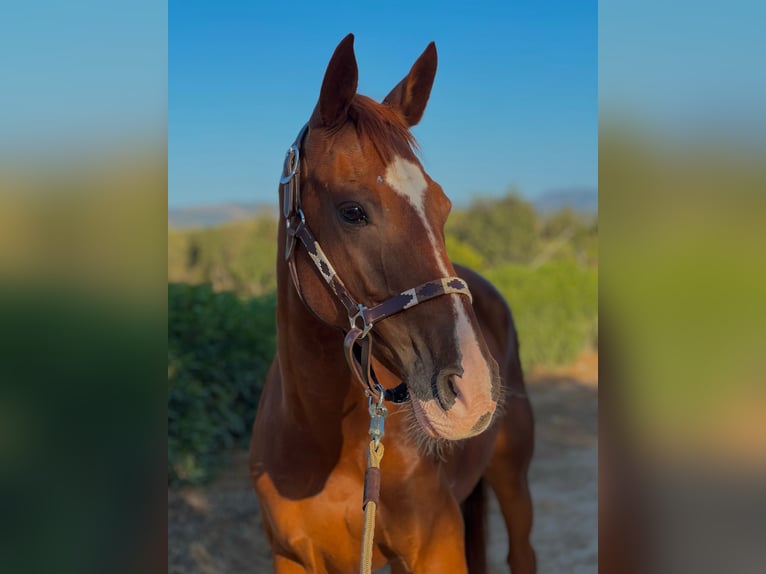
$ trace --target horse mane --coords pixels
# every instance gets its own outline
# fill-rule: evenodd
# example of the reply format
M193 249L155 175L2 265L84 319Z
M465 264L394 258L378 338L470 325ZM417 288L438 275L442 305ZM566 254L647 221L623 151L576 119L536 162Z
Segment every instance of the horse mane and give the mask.
M355 127L360 138L366 138L370 141L382 160L386 162L391 161L396 154L413 153L419 152L419 147L416 140L404 118L397 110L386 104L380 104L366 96L356 94L351 102L348 114L350 120Z

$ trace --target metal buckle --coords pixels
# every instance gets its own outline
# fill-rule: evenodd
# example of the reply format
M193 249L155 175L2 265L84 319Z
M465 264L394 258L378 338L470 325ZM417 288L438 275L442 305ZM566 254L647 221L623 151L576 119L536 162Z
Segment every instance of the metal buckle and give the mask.
M298 209L300 209L299 200L299 191L298 189L299 181L297 176L300 163L300 151L297 144L294 144L287 150L284 168L285 175L280 178L280 184L285 186L283 202L283 214L286 219Z
M388 413L386 406L384 404L384 388L379 384L377 384L378 394L378 398L375 403L372 396L368 391L369 399L368 408L371 420L370 423L369 434L374 443L375 448L377 449L381 439L384 435L384 431L385 419Z
M286 261L290 259L293 250L296 242L295 236L306 223L305 215L302 209L298 207L297 211L298 221L293 227L294 213L286 217L285 221L286 233L285 256Z
M295 244L295 235L305 223L305 216L301 208L300 187L300 147L308 129L307 123L301 129L295 141L287 150L283 168L283 174L279 181L283 189L283 215L286 221L286 232L285 260L289 260ZM293 221L296 215L301 219L297 222Z
M373 323L368 323L364 313L368 308L362 304L358 304L358 312L354 315L349 317L350 325L351 328L356 328L361 330L361 335L357 338L362 339L369 333L373 326ZM362 325L361 327L357 325L358 318L362 320Z

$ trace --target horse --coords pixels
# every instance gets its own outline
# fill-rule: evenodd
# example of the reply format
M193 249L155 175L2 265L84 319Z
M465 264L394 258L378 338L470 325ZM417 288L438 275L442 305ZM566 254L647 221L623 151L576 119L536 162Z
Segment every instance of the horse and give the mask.
M380 103L357 93L358 71L351 33L340 42L327 65L316 108L288 152L279 188L283 223L278 231L277 352L265 381L254 424L250 453L250 478L260 503L263 528L270 544L275 573L348 573L357 569L363 528L362 494L365 489L365 459L376 408L387 413L376 438L385 443L385 456L380 465L372 569L389 564L392 574L438 572L477 574L486 570L485 531L485 487L494 489L509 534L508 564L513 574L535 573L536 559L530 540L533 510L526 476L533 452L533 417L520 364L518 340L511 311L497 290L477 273L451 263L445 249L444 225L452 204L442 189L423 169L411 128L421 121L438 67L435 43L430 43L408 73Z

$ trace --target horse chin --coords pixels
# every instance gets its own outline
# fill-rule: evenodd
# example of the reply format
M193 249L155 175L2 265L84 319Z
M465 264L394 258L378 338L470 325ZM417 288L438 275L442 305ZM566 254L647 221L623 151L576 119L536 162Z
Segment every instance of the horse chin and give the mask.
M474 415L466 413L467 416L456 417L441 408L435 400L423 401L417 398L412 397L412 406L416 421L421 429L429 438L441 441L459 441L479 434L488 428L491 424L496 407L496 403L492 400L483 408L481 413Z

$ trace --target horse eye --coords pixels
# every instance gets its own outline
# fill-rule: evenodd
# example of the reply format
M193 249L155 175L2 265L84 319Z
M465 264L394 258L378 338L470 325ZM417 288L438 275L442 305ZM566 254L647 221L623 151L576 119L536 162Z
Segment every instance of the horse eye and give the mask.
M356 225L365 225L368 221L367 217L361 206L349 203L340 206L339 211L343 219L347 222Z

